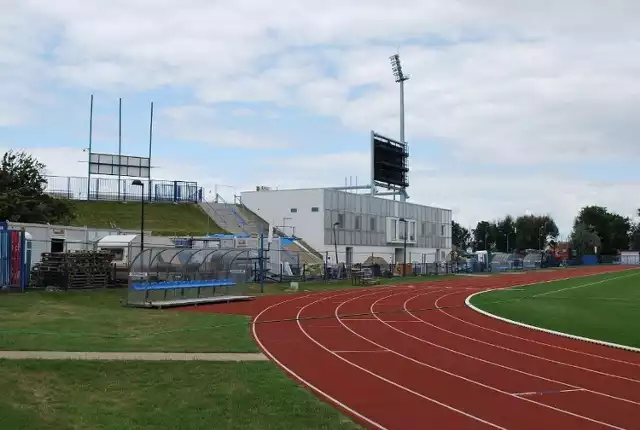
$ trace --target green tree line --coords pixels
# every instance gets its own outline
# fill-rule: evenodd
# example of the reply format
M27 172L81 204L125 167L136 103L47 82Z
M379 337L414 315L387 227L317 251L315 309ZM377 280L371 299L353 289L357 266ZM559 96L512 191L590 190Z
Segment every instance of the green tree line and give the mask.
M510 252L527 249L544 249L558 240L558 228L551 215L523 215L515 218L508 215L499 220L478 222L475 228L470 230L452 220L452 244L459 249L490 250L501 252ZM631 218L610 211L605 207L592 205L583 207L575 217L570 239L572 247L579 255L596 252L602 255L614 255L623 250L640 250L640 222L634 223ZM640 218L640 208L636 213Z
M0 163L0 220L27 223L39 223L62 224L68 223L74 216L74 208L71 201L52 197L45 193L47 182L45 178L45 165L32 156L24 152L9 151L4 154Z

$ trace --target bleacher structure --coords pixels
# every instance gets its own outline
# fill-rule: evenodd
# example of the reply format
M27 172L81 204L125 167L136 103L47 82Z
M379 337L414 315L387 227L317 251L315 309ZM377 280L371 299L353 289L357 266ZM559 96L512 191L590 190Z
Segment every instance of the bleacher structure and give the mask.
M539 269L541 266L543 254L540 250L527 250L522 263L524 269Z
M491 264L490 262L492 272L498 272L521 269L522 267L522 259L520 255L513 253L508 253L496 252L491 254Z

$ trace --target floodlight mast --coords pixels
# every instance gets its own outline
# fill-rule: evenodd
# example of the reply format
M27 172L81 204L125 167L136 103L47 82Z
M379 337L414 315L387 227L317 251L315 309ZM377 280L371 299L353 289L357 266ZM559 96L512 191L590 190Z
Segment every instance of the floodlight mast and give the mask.
M405 117L404 113L405 109L404 96L404 82L410 79L410 75L404 73L399 54L393 54L389 59L391 64L395 82L400 84L400 142L404 145L406 145L405 136ZM400 200L405 202L406 198L406 191L400 194Z

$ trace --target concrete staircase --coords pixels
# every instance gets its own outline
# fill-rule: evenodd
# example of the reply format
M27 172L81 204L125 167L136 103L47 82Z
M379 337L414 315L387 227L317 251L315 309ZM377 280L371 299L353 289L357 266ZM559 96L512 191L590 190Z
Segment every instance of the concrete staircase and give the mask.
M224 201L219 197L217 202L213 202L203 201L199 203L203 211L217 224L223 229L232 234L242 235L247 234L263 234L268 235L269 224L264 220L240 202L239 204L230 204ZM310 246L300 238L293 238L293 241L283 246L292 264L319 265L324 265L324 256ZM287 237L284 233L274 227L274 236L279 237Z
M300 264L323 264L324 262L322 258L320 258L312 252L300 246L300 244L296 243L298 241L295 241L285 245L283 248L287 250L294 258L294 259L298 260Z

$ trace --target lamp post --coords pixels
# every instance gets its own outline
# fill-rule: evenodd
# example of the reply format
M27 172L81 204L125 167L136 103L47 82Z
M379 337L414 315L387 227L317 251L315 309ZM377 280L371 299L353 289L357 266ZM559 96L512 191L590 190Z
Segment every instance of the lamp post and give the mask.
M141 198L140 233L140 246L141 254L144 250L144 207L145 197L144 188L144 184L141 180L137 179L132 182L132 185L141 187Z
M542 244L542 239L543 233L546 233L547 222L545 220L545 222L539 229L539 247L540 251L543 251Z
M405 218L400 218L399 221L403 222L405 227L404 240L403 262L403 266L402 275L404 277L406 276L407 258L407 246L408 226L408 222Z
M336 227L340 226L340 224L339 222L335 222L332 227L333 230L334 244L335 253L336 265L338 264L338 255L337 240Z

